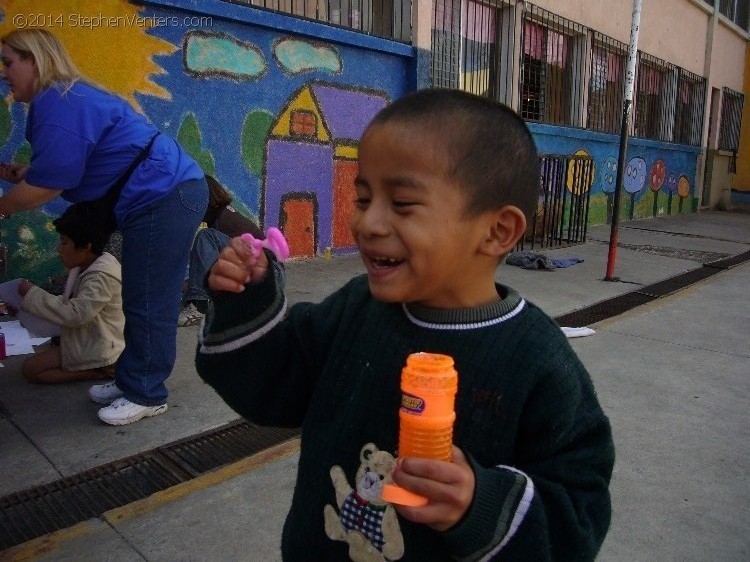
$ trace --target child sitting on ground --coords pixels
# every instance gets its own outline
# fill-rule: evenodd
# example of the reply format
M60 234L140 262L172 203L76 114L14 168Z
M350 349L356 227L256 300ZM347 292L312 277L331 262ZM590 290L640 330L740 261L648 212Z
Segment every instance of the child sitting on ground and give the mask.
M301 450L293 499L282 537L283 560L484 560L594 560L608 529L612 509L608 487L615 459L610 424L598 402L590 377L554 321L512 289L495 282L496 267L523 234L536 202L540 172L534 142L523 120L505 106L457 90L423 90L400 98L377 115L360 140L355 207L350 226L367 270L320 303L298 303L287 312L282 269L269 252L254 258L241 239L234 238L211 269L208 281L213 297L200 338L196 361L199 374L240 414L256 424L301 427ZM401 370L409 354L422 351L453 356L459 380L452 462L397 457ZM395 506L381 501L382 484L392 482L429 500L424 507Z
M52 223L60 235L57 251L64 267L69 270L66 292L62 295L53 295L25 280L19 284L18 291L22 298L21 309L53 323L61 326L59 346L50 346L28 358L22 363L22 373L27 380L36 383L54 383L109 378L114 378L114 366L124 347L124 315L122 309L120 263L110 254L103 251L109 234L103 222L86 211L82 206L74 204Z

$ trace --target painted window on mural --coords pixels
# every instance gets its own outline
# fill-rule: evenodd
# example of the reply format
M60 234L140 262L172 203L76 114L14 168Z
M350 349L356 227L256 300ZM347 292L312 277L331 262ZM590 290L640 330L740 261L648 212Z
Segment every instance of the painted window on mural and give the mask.
M311 138L317 135L317 115L311 111L305 110L294 110L291 114L290 134L295 137Z
M589 84L588 113L588 128L593 130L614 133L618 133L621 127L624 96L624 88L627 57L627 45L602 35L595 34L596 42L591 51L591 74Z
M583 80L583 47L585 43L584 27L529 4L529 11L524 14L521 69L520 112L521 116L527 119L561 125L582 125L580 107L582 102L581 95Z

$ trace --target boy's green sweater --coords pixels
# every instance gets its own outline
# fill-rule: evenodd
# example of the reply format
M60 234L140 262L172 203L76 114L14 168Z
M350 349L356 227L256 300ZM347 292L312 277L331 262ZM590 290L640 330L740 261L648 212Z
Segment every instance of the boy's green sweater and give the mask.
M348 560L350 555L367 559L418 561L501 559L506 560L593 560L609 527L611 509L608 487L615 456L609 423L598 402L589 376L555 322L512 290L498 285L501 302L477 309L452 310L383 303L372 299L365 276L358 277L319 304L300 303L287 312L280 267L262 283L247 287L242 294L216 293L201 335L196 361L199 374L244 418L263 425L301 427L302 440L296 487L282 538L283 560ZM393 507L378 501L380 488L397 453L401 370L409 354L422 351L452 355L459 375L454 443L468 455L476 476L475 497L464 519L447 532L441 533L396 516ZM356 492L345 497L348 486Z

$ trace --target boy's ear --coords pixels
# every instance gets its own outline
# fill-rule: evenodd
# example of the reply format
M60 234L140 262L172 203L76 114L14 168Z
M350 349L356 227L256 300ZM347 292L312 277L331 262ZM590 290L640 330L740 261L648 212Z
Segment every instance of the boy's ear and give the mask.
M489 222L489 231L481 246L482 253L495 257L499 257L504 255L513 249L518 241L524 234L526 230L526 219L524 213L517 207L510 205L506 205L491 214Z

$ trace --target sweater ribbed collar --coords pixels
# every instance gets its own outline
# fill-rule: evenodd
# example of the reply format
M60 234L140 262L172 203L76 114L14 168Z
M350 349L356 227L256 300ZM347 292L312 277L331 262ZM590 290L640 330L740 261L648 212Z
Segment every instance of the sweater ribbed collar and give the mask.
M480 328L500 323L513 317L523 309L525 302L515 290L505 285L496 284L497 290L502 300L482 307L450 309L428 307L414 303L403 303L402 306L405 313L411 322L422 327L437 329L452 329L456 330Z

